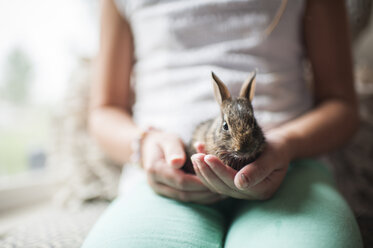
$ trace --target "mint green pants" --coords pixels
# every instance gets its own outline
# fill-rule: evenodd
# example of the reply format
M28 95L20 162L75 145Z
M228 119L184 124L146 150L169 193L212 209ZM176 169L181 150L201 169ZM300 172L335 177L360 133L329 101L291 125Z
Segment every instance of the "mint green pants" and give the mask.
M360 233L354 217L348 206L336 189L329 173L325 167L316 161L302 160L292 164L284 181L279 190L270 200L262 201L244 201L231 199L209 206L187 203L183 203L156 195L145 182L137 187L136 192L125 199L119 198L112 203L93 228L83 244L84 248L98 247L113 248L121 247L128 248L140 248L197 247L208 248L213 247L240 248L244 247L309 248L361 248L362 244Z

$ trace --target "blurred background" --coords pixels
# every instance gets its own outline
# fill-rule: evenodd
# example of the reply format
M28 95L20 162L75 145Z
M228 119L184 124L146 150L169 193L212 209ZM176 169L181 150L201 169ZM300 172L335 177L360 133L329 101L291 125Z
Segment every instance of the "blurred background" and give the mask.
M0 5L0 141L0 176L8 176L23 173L29 170L41 169L45 167L46 155L50 140L50 118L54 111L63 101L73 70L77 67L80 59L91 58L97 52L98 38L98 1L84 0L51 1L41 0L34 0L30 1L18 0L11 1L1 0Z
M41 247L47 244L51 247L79 247L89 229L102 211L115 196L120 172L117 166L105 156L89 137L86 124L89 85L93 75L91 66L98 49L99 21L99 0L94 0L0 0L0 247ZM329 155L330 165L335 175L339 188L353 208L363 232L366 246L373 245L373 114L373 21L368 19L373 7L370 0L347 0L350 17L355 62L356 86L360 101L361 128L352 141L341 149Z

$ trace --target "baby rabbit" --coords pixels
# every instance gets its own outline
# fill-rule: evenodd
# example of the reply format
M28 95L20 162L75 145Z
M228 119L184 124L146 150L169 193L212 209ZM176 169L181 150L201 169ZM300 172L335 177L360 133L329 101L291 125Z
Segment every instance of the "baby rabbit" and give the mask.
M212 78L214 93L216 100L220 106L221 114L217 117L199 124L193 132L192 139L187 150L189 156L197 152L194 146L195 142L203 143L205 147L205 152L216 156L225 164L237 170L254 161L264 149L265 141L264 135L255 118L251 102L254 96L256 72L255 70L243 85L238 98L232 98L225 84L212 72ZM183 169L187 172L194 173L193 166L188 162Z

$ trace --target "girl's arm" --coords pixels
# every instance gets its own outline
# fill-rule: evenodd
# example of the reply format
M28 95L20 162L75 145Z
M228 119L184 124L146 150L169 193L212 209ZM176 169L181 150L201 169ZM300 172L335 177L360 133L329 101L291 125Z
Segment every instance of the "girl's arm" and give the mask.
M307 0L304 22L305 38L308 55L313 68L314 78L314 92L316 104L315 108L302 116L266 133L267 145L261 156L254 162L246 166L238 172L225 165L215 156L200 154L194 155L192 159L196 173L206 185L213 191L236 198L251 199L269 199L281 184L286 174L290 160L309 157L325 153L339 146L348 140L357 128L358 124L358 117L357 104L353 84L352 62L346 12L343 0Z
M357 128L358 124L358 117L357 102L354 89L353 80L353 71L350 40L345 6L343 0L308 0L307 3L304 24L306 47L308 52L308 56L312 65L314 78L314 91L316 104L316 108L312 111L305 115L280 127L277 131L285 136L289 145L289 151L292 159L314 156L327 152L343 144L350 138Z
M98 58L96 62L96 71L95 80L91 92L91 103L89 123L91 132L108 155L121 164L129 160L131 153L130 145L131 141L136 138L140 131L133 122L130 114L131 104L131 99L130 78L132 66L133 52L133 46L130 28L127 22L121 17L116 8L113 1L101 1L101 25L100 48Z
M115 6L113 0L102 0L101 35L101 42L96 71L98 72L92 90L90 116L89 121L91 132L98 142L110 157L122 164L128 161L132 152L130 143L141 135L142 131L134 123L131 116L131 104L132 94L130 84L130 79L133 57L133 44L131 32L129 25L120 15ZM202 203L210 203L219 200L220 196L212 192L194 175L187 174L180 170L186 160L183 144L179 138L175 135L159 131L151 131L143 138L141 155L144 169L147 175L148 181L153 190L162 195L184 201Z

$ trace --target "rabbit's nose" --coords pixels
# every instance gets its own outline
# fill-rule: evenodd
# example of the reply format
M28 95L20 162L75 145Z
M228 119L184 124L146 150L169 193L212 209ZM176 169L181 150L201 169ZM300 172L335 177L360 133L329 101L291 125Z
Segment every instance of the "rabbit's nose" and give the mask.
M249 151L248 146L244 145L246 146L241 146L236 148L235 151L239 153L247 153Z
M239 142L237 145L236 143L235 150L237 152L242 153L246 153L248 152L250 147L250 143L247 141L243 141Z

